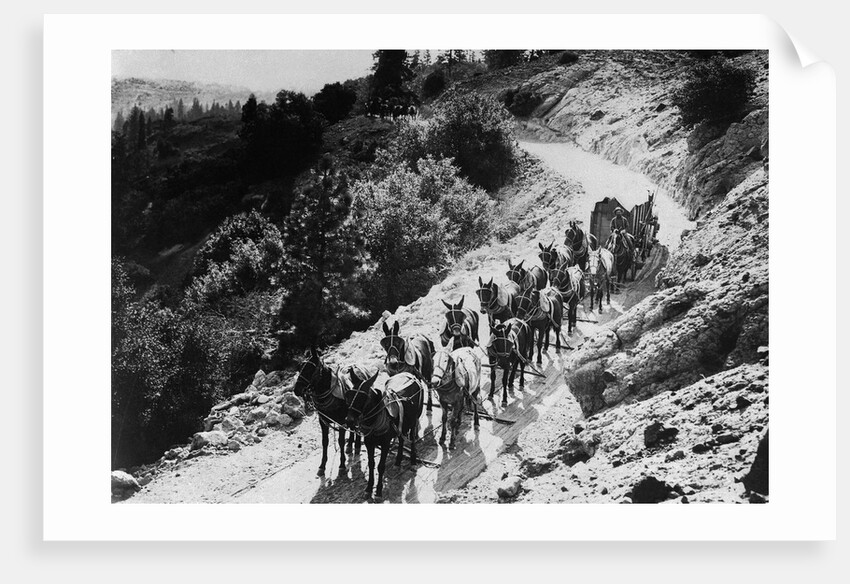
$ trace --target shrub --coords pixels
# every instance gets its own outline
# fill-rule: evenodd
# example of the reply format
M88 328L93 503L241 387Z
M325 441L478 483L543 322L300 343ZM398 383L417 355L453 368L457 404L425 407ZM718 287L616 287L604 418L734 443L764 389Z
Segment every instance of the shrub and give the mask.
M526 117L532 114L535 109L542 103L543 99L537 94L528 90L524 89L519 91L512 90L507 93L505 99L505 105L512 114L519 117Z
M442 70L435 70L425 78L422 88L422 95L423 99L432 99L442 93L446 86L446 79Z
M372 298L373 308L386 307L391 309L420 295L436 281L448 258L446 219L442 217L439 208L420 196L421 178L407 168L397 168L382 179L359 181L353 188L356 209L364 238L364 246L374 264L375 288Z
M558 57L558 63L561 65L570 65L576 62L579 58L577 54L573 52L569 51L565 51Z
M687 79L673 95L673 103L679 107L682 123L687 129L703 121L715 124L731 122L740 117L744 107L751 97L755 86L755 73L748 68L736 66L721 57L714 57L709 60L696 63L690 70Z
M229 295L243 295L253 290L269 288L276 284L283 256L283 244L280 230L255 210L226 219L203 245L196 256L193 271L194 278L187 291L187 298L198 304L211 304Z
M326 118L329 123L333 124L345 118L351 111L357 99L357 94L355 88L350 85L345 86L338 82L331 84L327 84L312 98L315 109Z

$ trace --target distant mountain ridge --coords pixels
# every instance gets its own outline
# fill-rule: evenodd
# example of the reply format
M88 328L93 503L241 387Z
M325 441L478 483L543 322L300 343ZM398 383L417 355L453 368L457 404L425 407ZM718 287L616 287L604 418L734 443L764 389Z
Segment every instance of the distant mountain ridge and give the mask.
M151 108L158 110L167 106L176 100L182 99L187 109L191 106L193 99L197 98L202 105L217 102L224 105L229 101L244 103L253 92L259 101L274 101L275 92L257 92L245 87L217 84L165 79L150 79L133 77L123 78L113 77L111 87L111 106L113 119L120 110L125 117L134 105L146 111Z

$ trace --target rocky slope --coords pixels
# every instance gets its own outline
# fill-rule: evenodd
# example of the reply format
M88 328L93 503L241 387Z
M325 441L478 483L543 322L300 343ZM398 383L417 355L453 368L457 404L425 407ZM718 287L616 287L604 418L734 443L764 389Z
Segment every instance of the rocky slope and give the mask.
M690 131L682 128L676 107L670 104L670 94L685 78L692 59L683 53L652 51L577 51L579 58L574 64L559 65L556 58L516 69L507 75L489 73L462 84L457 90L489 92L503 101L509 92L527 95L537 106L530 115L518 121L525 136L543 140L572 141L581 147L645 175L664 188L690 211L691 218L696 218L721 201L723 197L763 163L768 154L768 52L753 52L737 57L732 61L758 72L755 95L743 119L728 126L699 125Z

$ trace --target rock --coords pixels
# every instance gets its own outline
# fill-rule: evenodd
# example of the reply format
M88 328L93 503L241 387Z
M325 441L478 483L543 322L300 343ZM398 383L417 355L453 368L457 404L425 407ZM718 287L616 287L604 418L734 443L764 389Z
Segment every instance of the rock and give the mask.
M711 258L700 252L698 252L693 259L693 265L696 267L701 267L706 265L711 262Z
M197 450L206 446L219 447L227 446L226 445L228 441L225 433L221 431L212 431L208 432L199 432L194 434L192 438L191 450Z
M628 496L624 496L620 501L620 504L632 504L633 502L632 498Z
M284 373L280 371L273 371L267 375L263 381L261 388L275 387L281 385L284 381Z
M667 455L665 458L665 462L673 462L679 460L685 459L685 454L683 450L679 450Z
M203 422L204 427L204 431L208 432L212 430L214 426L220 422L222 418L218 415L214 415L206 418Z
M666 443L675 440L679 432L677 428L665 426L662 422L655 422L644 429L644 443L646 448L650 448L660 444Z
M286 414L295 419L300 419L306 415L303 400L290 391L281 395L280 403L282 407L282 411Z
M240 428L244 428L244 424L241 419L231 416L227 416L220 422L221 430L227 433L233 432L239 430Z
M603 487L600 492L600 494L605 495L606 495L610 492L609 491L607 487Z
M235 451L239 451L241 448L241 444L236 440L232 440L228 441L227 446L228 450Z
M601 119L605 116L605 112L604 112L600 110L596 110L589 118L593 121L597 121Z
M658 503L668 499L672 489L667 483L659 480L652 476L648 476L643 478L633 486L631 493L631 500L635 503Z
M577 435L581 433L584 429L584 427L580 424L575 424L574 429L574 433Z
M270 408L262 406L258 406L250 411L249 416L250 420L256 420L261 419L265 417Z
M732 433L726 433L728 434L723 434L719 436L715 439L718 444L728 444L732 443L737 442L741 439L740 435Z
M653 110L656 112L660 112L664 111L667 107L667 105L663 103L661 103Z
M274 426L280 424L281 420L281 416L273 411L268 413L265 419L265 423L269 426Z
M522 481L520 477L515 475L512 475L502 480L497 487L497 493L499 497L505 499L515 497L518 493L522 485Z
M751 401L744 397L739 395L736 399L736 408L739 410L743 410L752 405Z
M692 451L697 454L701 454L707 452L711 450L711 446L707 443L700 443L692 447Z
M164 457L165 459L170 460L176 459L183 452L182 448L172 448L165 452Z
M769 471L768 473L769 452L768 437L769 431L766 431L758 446L754 460L749 470L742 480L743 485L750 491L765 495L769 495Z
M111 486L112 494L118 496L124 496L131 492L138 491L141 487L136 479L128 473L120 470L116 470L111 472Z
M256 373L252 382L252 386L256 388L261 388L266 376L266 375L262 370L258 370Z
M291 425L294 421L292 417L286 414L282 414L281 416L280 414L280 424L283 426L287 426ZM299 447L300 449L300 444Z
M261 405L271 401L272 398L268 395L263 394L259 394L256 399L256 403Z
M270 431L266 428L261 428L257 430L256 434L258 437L262 437L266 436L269 432Z
M538 458L525 459L520 466L520 472L524 473L527 477L535 477L550 472L555 465L555 461L542 457L536 457Z
M150 483L153 479L153 477L149 475L144 476L138 479L138 483L140 486L144 486Z

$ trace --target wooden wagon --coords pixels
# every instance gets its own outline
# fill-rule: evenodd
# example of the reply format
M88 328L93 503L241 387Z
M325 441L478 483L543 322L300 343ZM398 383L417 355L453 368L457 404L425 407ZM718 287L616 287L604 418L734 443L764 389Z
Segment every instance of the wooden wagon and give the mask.
M649 194L646 202L633 206L630 211L614 197L607 197L596 203L591 213L590 228L590 233L596 237L600 245L604 245L610 234L611 221L615 215L615 210L619 207L624 210L624 216L628 222L630 232L635 238L635 256L632 263L632 271L631 278L634 279L637 271L643 267L654 243L659 226L658 219L654 214L654 202L655 194Z

